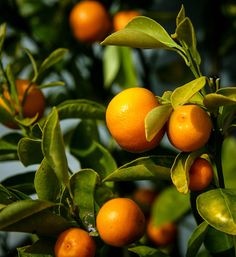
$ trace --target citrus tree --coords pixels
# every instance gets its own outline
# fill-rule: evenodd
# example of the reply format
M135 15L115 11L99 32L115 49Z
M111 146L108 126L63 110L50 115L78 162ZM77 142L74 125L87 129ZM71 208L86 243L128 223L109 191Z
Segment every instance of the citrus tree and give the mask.
M235 87L220 86L220 79L202 74L200 66L201 58L197 48L197 41L193 25L182 6L176 18L175 32L170 35L159 23L145 16L136 16L123 28L109 35L100 44L105 47L106 70L112 62L108 58L113 53L128 57L132 48L146 48L170 50L179 55L193 74L193 79L184 84L157 96L149 89L136 86L123 90L106 104L86 98L64 100L57 104L46 106L42 89L64 85L62 81L55 80L44 84L42 78L51 69L66 57L68 50L64 48L57 48L39 63L32 53L26 49L25 53L32 68L32 74L19 83L20 78L13 72L12 65L0 62L1 76L0 120L2 124L15 129L0 139L1 160L19 160L25 166L37 165L36 171L17 174L2 181L0 185L0 230L10 232L24 232L30 235L31 242L18 248L18 256L26 257L54 256L58 257L69 256L87 257L116 255L121 256L181 256L178 243L178 228L188 214L195 218L196 223L188 240L187 249L183 256L197 256L201 248L206 256L235 256L236 249L235 240L236 231L235 212L236 186L234 181L235 175L235 132L236 92ZM156 190L146 195L147 202L133 193L136 182L145 180L150 182ZM3 58L6 35L6 23L0 26L0 51ZM174 150L160 152L160 143L165 133ZM73 119L79 120L78 124L64 131L62 122ZM25 111L30 101L30 110L39 103L39 94L42 98L40 108L30 115ZM113 73L106 75L106 86L113 82L118 69L113 67ZM70 160L71 155L80 166L75 169ZM27 87L21 91L19 84L23 84ZM124 158L119 157L127 152L131 153ZM34 99L33 91L38 92Z

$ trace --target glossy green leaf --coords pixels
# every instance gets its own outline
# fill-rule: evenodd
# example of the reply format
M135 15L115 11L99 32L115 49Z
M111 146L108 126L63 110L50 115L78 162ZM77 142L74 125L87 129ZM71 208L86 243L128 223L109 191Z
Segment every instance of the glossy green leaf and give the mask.
M91 169L83 169L73 175L70 180L70 185L73 196L73 203L75 211L78 213L80 218L83 223L87 228L89 231L94 232L95 230L95 219L94 192L98 177L97 173Z
M38 75L38 71L37 64L31 52L26 48L24 48L24 50L29 58L30 59L33 70L33 76L32 81L36 81Z
M157 226L170 222L175 221L182 217L186 212L190 210L189 194L184 195L179 193L174 186L170 186L162 191L154 202L152 206L151 215L153 221L156 226Z
M48 69L53 65L60 61L65 55L68 51L68 50L63 48L59 48L57 49L50 54L43 62L40 66L39 69L38 75L41 75L44 71Z
M185 10L184 5L181 5L181 8L176 18L176 26L177 26L184 20L185 16Z
M59 105L57 107L60 119L74 118L87 119L105 119L105 110L106 110L104 106L96 102L89 100L83 99L80 99L76 100L67 100Z
M122 181L143 180L147 180L155 178L166 179L168 180L170 177L170 168L174 160L174 157L170 156L149 156L147 157L141 157L132 161L132 162L126 164L120 167L105 178L104 181Z
M54 204L48 201L36 200L26 199L28 200L20 200L12 203L8 205L3 209L1 210L0 215L0 229L2 230L7 227L28 217L41 211L53 206Z
M125 28L112 34L105 39L101 44L104 45L114 45L127 46L137 48L158 48L181 49L179 45L173 40L162 26L158 23L150 18L142 16L138 16L133 19L129 22Z
M25 167L33 164L38 164L42 161L43 157L41 146L41 141L25 137L20 140L18 144L18 153L19 159Z
M119 48L115 46L107 46L104 48L103 59L103 67L104 83L105 87L109 87L115 79L117 77L120 67L121 63L119 51Z
M1 55L4 42L5 41L6 33L7 26L6 23L4 23L0 25L0 55Z
M130 251L136 254L140 257L168 257L170 256L165 253L155 248L154 248L147 246L135 246L130 248L129 247L129 252Z
M25 127L28 127L32 125L37 121L38 117L38 112L34 117L30 118L21 118L15 117L15 119L19 125L21 125Z
M109 175L113 171L117 168L116 162L110 152L103 146L99 143L98 139L98 129L95 120L82 120L73 132L73 136L71 137L70 144L70 151L79 161L82 168L89 168L93 169L98 172L102 179Z
M214 93L208 93L204 98L204 103L206 107L210 110L212 110L216 109L221 106L230 105L234 105L236 104L236 100L235 96L225 96L220 94Z
M150 142L164 126L169 118L170 115L172 111L172 106L168 104L164 105L161 105L152 109L146 116L145 119L145 126L146 140Z
M234 248L233 250L234 245L234 241L232 236L220 231L213 228L210 225L205 236L205 239L204 244L207 250L214 255L214 254L218 254L220 256L234 256ZM232 252L231 253L231 254L228 253Z
M43 210L31 214L24 218L20 218L16 221L11 223L11 224L5 226L0 230L7 231L16 232L20 232L36 234L39 236L48 236L52 237L57 235L66 229L72 226L72 224L64 218L63 217L56 214L47 210ZM5 210L3 208L2 212ZM1 216L1 211L0 214Z
M205 237L209 227L207 223L207 222L204 221L198 226L197 227L193 232L191 236L188 241L188 243L186 257L195 257L197 254L204 241Z
M174 109L176 109L178 106L183 105L189 101L195 94L205 86L206 82L206 77L203 76L201 77L191 81L184 85L176 88L173 92L171 96L171 102Z
M35 177L34 182L35 188L38 198L42 200L46 200L54 202L58 199L59 194L61 191L61 186L55 173L51 167L49 165L46 159L44 158L41 163L35 174Z
M35 193L34 182L35 171L29 171L27 172L22 173L18 174L15 174L9 177L8 177L2 181L2 185L3 185L12 189L15 189L26 194L31 194Z
M44 156L47 160L48 164L49 164L56 174L60 182L65 186L67 186L69 181L68 167L67 160L65 152L65 147L63 138L59 122L59 119L57 109L54 107L48 117L45 123L43 130L42 144L42 148Z
M235 204L236 190L234 189L222 189L218 188L220 189L216 189L208 191L199 195L197 199L197 207L198 211L202 218L206 221L213 227L227 234L236 235L236 202Z

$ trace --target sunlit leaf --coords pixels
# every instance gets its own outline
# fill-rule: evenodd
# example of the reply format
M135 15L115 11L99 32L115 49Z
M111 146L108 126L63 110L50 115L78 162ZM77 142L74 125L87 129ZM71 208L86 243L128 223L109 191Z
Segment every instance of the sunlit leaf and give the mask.
M176 221L191 209L190 208L189 195L187 194L181 194L177 191L175 187L171 186L162 191L158 196L152 205L151 216L154 224L157 226L174 221Z
M149 246L144 246L144 245L142 246L135 246L131 248L129 248L129 251L133 252L139 256L140 257L168 257L170 256L165 253L155 248L153 248Z
M172 111L172 107L173 106L165 104L167 105L161 105L152 109L147 115L145 118L145 126L146 140L150 142L164 126L168 119Z
M142 180L146 180L156 178L165 179L169 180L170 176L170 168L174 160L174 157L170 156L149 156L147 157L143 157L136 159L131 162L124 165L120 167L105 178L104 181L121 181Z
M206 82L206 77L203 76L203 77L198 78L187 83L182 86L177 87L173 92L171 96L171 102L174 109L181 105L182 105L186 103L200 90L205 86Z
M204 103L206 107L210 110L212 110L216 109L221 106L230 105L235 105L236 103L236 97L234 96L225 96L220 94L214 93L208 93L204 98Z
M206 221L213 227L227 234L236 235L236 202L235 204L236 190L234 189L222 189L218 188L220 189L216 189L208 191L199 195L197 199L197 207L198 211L202 218Z
M185 16L185 10L184 5L181 5L181 8L176 18L176 26L177 26L184 20Z

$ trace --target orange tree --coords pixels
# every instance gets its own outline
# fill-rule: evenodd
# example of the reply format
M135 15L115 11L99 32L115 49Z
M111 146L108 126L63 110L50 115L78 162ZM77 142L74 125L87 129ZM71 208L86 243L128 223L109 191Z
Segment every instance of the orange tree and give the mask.
M175 52L181 56L195 78L171 91L165 91L162 96L157 96L159 105L152 108L143 119L146 141L150 142L163 129L168 130L172 115L182 106L196 106L210 119L210 123L206 125L206 119L198 118L198 110L180 119L191 125L188 130L184 127L183 133L178 133L184 141L195 139L192 135L196 126L207 133L202 144L197 143L197 147L187 151L176 150L167 154L154 154L148 151L137 156L131 155L126 162L120 163L116 151L112 151L117 145L102 144L98 130L101 126L104 130L106 106L96 101L85 99L70 99L49 107L48 112L38 121L38 114L30 118L23 117L21 102L18 98L16 82L18 78L10 65L5 66L1 61L1 82L7 87L14 102L4 102L11 110L17 103L17 112L8 112L5 107L0 109L1 122L13 121L19 125L19 133L12 132L1 138L1 160L19 160L25 166L37 164L36 172L26 172L3 180L0 185L0 231L25 232L33 236L30 243L18 248L18 256L53 256L58 253L56 244L69 228L78 228L84 230L87 238L93 237L96 247L92 246L93 251L89 253L96 256L108 256L112 255L125 256L179 256L177 236L163 248L153 244L144 233L134 241L126 238L127 245L115 248L101 239L97 226L96 219L102 206L112 198L128 197L124 187L125 183L141 180L148 180L159 186L163 181L148 218L157 229L172 223L178 226L190 212L195 218L197 224L190 236L185 256L196 256L202 245L209 256L235 256L235 238L236 233L235 210L236 191L233 181L235 177L233 166L229 167L229 155L235 152L235 99L235 87L221 87L219 79L204 76L200 69L201 58L198 52L195 32L190 18L186 16L183 6L177 16L175 33L171 35L157 22L144 16L135 17L125 28L110 35L103 41L101 45L115 45L139 48L161 48ZM61 48L56 50L38 64L30 52L25 50L33 67L31 76L24 79L30 80L30 85L35 83L41 88L62 84L59 80L45 85L41 84L41 76L64 56L67 51ZM191 167L198 158L207 159L215 174L207 187L199 191L190 190ZM79 124L71 131L63 133L62 126L63 121L71 118L80 120ZM0 29L0 49L2 55L7 26L3 24ZM70 163L69 154L79 161L80 167L75 170ZM116 231L112 232L112 223L107 223L112 236ZM128 220L126 224L115 224L118 228L129 225ZM109 217L119 220L115 212ZM84 256L81 250L73 256ZM143 104L141 100L137 112L142 109ZM79 244L75 247L79 249L81 241L73 240ZM109 84L114 78L106 77ZM124 54L126 50L119 48L120 53ZM191 122L197 118L197 125ZM141 226L137 220L137 229ZM70 244L66 244L66 248L70 249ZM108 50L114 51L113 47Z

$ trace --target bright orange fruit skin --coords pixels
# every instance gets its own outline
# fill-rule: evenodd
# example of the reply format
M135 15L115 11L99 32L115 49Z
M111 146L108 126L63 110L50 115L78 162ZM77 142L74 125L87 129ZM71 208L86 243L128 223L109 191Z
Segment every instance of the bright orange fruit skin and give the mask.
M141 14L139 11L135 10L124 10L116 13L113 18L113 26L115 31L117 31L123 29L134 17L142 15Z
M172 243L175 239L177 232L177 228L175 224L173 223L167 223L163 225L159 226L154 226L151 220L150 222L150 219L147 225L147 235L150 240L156 245L162 247L166 246Z
M197 158L192 165L189 171L189 189L192 191L199 191L204 189L209 185L212 180L214 174L213 169L210 163L205 159L201 158Z
M66 230L60 234L57 240L54 248L55 256L58 257L94 257L95 255L96 249L96 245L94 240L93 239L86 231L79 228L71 228Z
M102 41L107 35L110 31L112 25L110 17L107 11L103 5L98 1L89 0L85 0L76 4L72 9L69 17L69 21L74 37L80 41L86 43L92 43Z
M170 116L168 123L167 130L167 135L171 144L181 151L188 152L194 151L199 149L205 145L208 141L211 134L212 128L212 123L210 118L208 114L200 107L196 105L185 105L177 107Z
M112 136L121 147L127 151L132 152L143 152L152 149L158 145L163 137L165 131L164 128L160 130L154 138L149 142L146 140L145 131L145 118L149 111L158 106L159 104L156 97L150 90L143 88L138 87L134 87L122 91L114 97L112 99L109 103L107 107L106 114L106 123L109 130Z
M139 239L145 232L145 218L143 213L138 205L132 200L128 198L116 198L106 202L100 209L96 218L97 229L101 238L106 244L111 245L116 247L120 247L125 246Z

